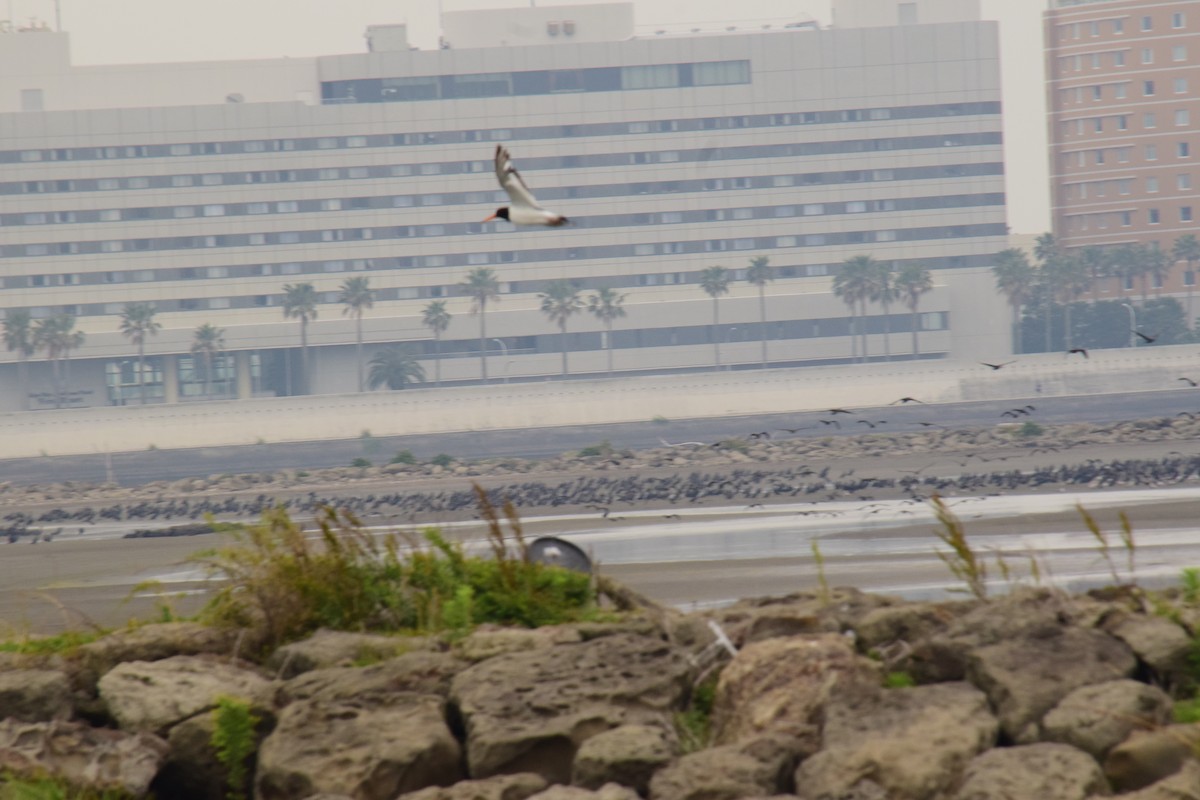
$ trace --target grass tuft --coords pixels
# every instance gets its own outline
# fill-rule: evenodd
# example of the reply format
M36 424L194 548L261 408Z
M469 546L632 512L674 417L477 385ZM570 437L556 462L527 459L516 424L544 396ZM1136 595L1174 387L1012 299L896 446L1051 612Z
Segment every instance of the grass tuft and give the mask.
M987 569L986 565L969 543L962 521L952 512L939 495L934 494L930 499L937 520L941 527L934 534L950 549L949 553L941 550L935 551L938 556L947 566L954 576L966 584L966 591L976 598L982 600L987 598Z

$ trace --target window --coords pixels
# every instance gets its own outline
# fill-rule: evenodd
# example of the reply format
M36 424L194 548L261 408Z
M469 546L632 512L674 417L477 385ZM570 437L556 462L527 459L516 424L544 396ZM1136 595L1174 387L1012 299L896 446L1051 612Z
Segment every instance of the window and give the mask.
M1187 59L1187 47L1184 45L1176 45L1172 47L1172 60L1177 62L1186 61Z
M368 142L366 136L348 136L346 139L346 148L353 148L366 147Z
M1155 193L1159 191L1159 185L1157 177L1147 177L1145 180L1145 188L1147 193Z
M1124 131L1128 129L1128 115L1121 115L1116 118L1117 122L1117 130Z
M846 203L846 213L862 213L867 210L866 203L863 201L851 201Z
M186 187L191 186L195 183L193 177L189 175L176 175L171 177L170 184L173 187Z
M634 66L621 68L621 89L629 89L667 88L679 86L679 74L678 65L664 65Z
M1141 17L1141 31L1148 31L1152 30L1153 26L1152 21L1152 17L1148 15Z
M121 252L123 249L123 242L118 240L111 240L109 241L104 241L100 243L100 248L101 252L111 253L112 252Z
M1190 143L1185 141L1183 142L1178 142L1176 148L1178 158L1186 158L1190 157Z
M1103 118L1098 117L1093 120L1093 131L1097 133L1103 132Z
M1192 183L1190 174L1186 173L1181 173L1176 176L1176 187L1180 190L1186 190L1191 188Z
M214 216L225 216L225 206L222 204L210 204L203 206L203 216L209 217Z
M126 179L126 186L130 189L138 189L149 188L149 179L145 177L135 177Z
M1141 64L1153 64L1153 50L1149 48L1143 48L1141 51Z
M1188 109L1179 109L1174 112L1174 121L1176 126L1185 126L1189 125L1190 119L1190 115Z
M898 24L903 25L916 25L918 20L917 6L916 2L901 2L898 6Z
M320 209L323 211L334 211L341 210L342 206L342 200L337 198L333 198L331 199L324 199L320 201Z
M1126 56L1124 51L1116 51L1113 55L1113 62L1114 66L1121 67L1126 65Z
M1152 129L1156 127L1156 115L1152 112L1148 112L1143 115L1143 128L1148 129Z
M1172 15L1171 27L1176 29L1183 28L1185 24L1185 18L1183 12L1174 12Z
M1188 90L1188 83L1186 78L1175 78L1173 81L1173 89L1176 94L1185 94Z
M820 215L824 214L824 204L807 204L803 206L803 216L809 216Z
M347 177L353 179L369 178L369 169L366 167L359 166L361 167L351 167L347 169Z
M1179 210L1179 217L1181 222L1189 222L1193 221L1193 214L1191 206L1182 206Z
M1114 34L1122 34L1124 31L1124 19L1119 18L1112 20L1112 28Z
M266 202L252 202L246 204L246 213L251 215L266 214L270 212L270 204Z
M298 212L298 201L278 201L276 204L276 213L283 213Z
M116 221L120 220L120 211L116 209L105 209L100 211L98 216L100 221Z
M1146 144L1144 150L1145 156L1145 160L1150 161L1154 161L1158 159L1157 150L1157 146L1154 144Z
M1148 210L1148 224L1160 224L1160 213L1158 208L1152 208Z
M1143 81L1143 96L1155 96L1155 82L1152 80Z
M189 144L173 144L169 146L169 154L173 156L184 156L192 154L192 146Z
M1092 69L1099 69L1101 66L1101 53L1093 53L1090 58L1091 64Z
M1102 86L1092 86L1092 98L1094 101L1098 101L1102 99Z
M1132 225L1132 212L1128 211L1119 212L1120 222L1121 226L1127 227Z
M282 232L278 234L278 242L281 244L292 244L300 242L300 233L293 231L291 232Z
M1094 152L1095 165L1101 165L1105 163L1105 152L1103 149L1099 149Z
M195 207L189 206L180 206L173 209L173 214L174 218L190 218L195 216Z

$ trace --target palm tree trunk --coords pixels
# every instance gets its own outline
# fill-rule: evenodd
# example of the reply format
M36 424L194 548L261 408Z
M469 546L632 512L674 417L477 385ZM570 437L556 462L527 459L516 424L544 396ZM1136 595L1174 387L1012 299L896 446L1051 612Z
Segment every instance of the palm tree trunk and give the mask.
M607 373L610 378L613 372L613 353L612 330L612 321L607 319L606 323L607 333L606 340L607 362Z
M851 303L850 331L852 346L852 362L857 362L859 358L859 347L858 322L857 311L855 305Z
M891 361L890 342L890 317L889 313L890 307L890 303L883 303L884 330L884 338L885 360Z
M567 350L566 327L565 321L560 326L560 340L562 360L562 377L565 379L568 373L568 361Z
M436 331L434 332L435 340L435 386L440 387L441 383L440 356L440 332Z
M911 310L911 327L912 349L912 357L917 360L920 354L919 349L918 331L919 325L919 316L915 304Z
M356 357L357 377L358 393L364 392L364 382L362 352L362 316L361 311L356 316Z
M138 352L138 373L139 405L145 405L144 365L144 344L139 341Z
M485 305L481 301L480 306L480 354L482 382L486 384L488 381L486 340L485 309Z
M18 366L18 382L21 394L21 408L25 410L29 410L28 385L28 357L22 349Z
M1072 346L1071 315L1071 304L1068 300L1064 305L1064 336L1065 350L1070 350Z
M213 364L212 353L206 350L204 353L205 371L205 396L211 396L212 392L212 382Z
M861 333L862 345L861 349L862 355L862 363L868 363L869 359L869 352L867 322L867 310L866 299L860 300L860 316L863 324Z
M305 394L311 394L310 379L310 369L307 340L307 319L301 318L302 367L303 379L301 383L302 392Z
M1045 352L1051 352L1052 348L1052 329L1053 301L1051 297L1046 297L1044 310L1045 314Z
M761 349L761 368L765 370L767 367L767 335L765 305L765 289L760 284L759 290L760 329Z
M712 333L714 346L714 351L715 367L718 372L721 368L719 330L719 311L717 298L713 296L713 313L714 321Z
M285 379L286 391L286 396L292 396L293 392L292 369L290 348L286 348L284 352Z

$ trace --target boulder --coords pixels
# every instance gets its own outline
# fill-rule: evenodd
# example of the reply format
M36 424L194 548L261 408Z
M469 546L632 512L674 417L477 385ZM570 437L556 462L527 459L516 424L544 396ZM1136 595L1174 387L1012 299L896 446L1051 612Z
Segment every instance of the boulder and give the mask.
M978 756L968 764L961 787L953 796L954 800L1082 800L1094 794L1109 795L1108 785L1096 761L1086 753L1068 745L1057 743L1038 743L1029 745L992 749Z
M403 800L523 800L546 789L548 785L542 777L533 773L518 773L509 775L500 775L485 779L461 781L450 786L442 787L430 787L414 792L402 795Z
M714 612L712 616L739 646L771 638L823 633L839 633L856 627L860 619L870 611L897 602L883 596L867 594L849 586L832 589L827 599L816 593L799 593L777 598L759 598L744 600Z
M1176 724L1149 731L1135 731L1129 738L1109 751L1104 761L1104 772L1115 791L1126 792L1144 788L1178 772L1184 763L1192 757L1200 741L1200 724Z
M1099 760L1113 747L1126 739L1134 731L1159 727L1171 721L1173 700L1159 688L1133 680L1124 679L1082 687L1073 691L1060 701L1042 720L1043 739L1072 745L1088 753Z
M202 712L172 727L168 736L169 754L153 785L155 796L175 800L224 800L233 793L227 793L229 773L218 757L212 742L217 723L212 712ZM255 733L255 747L265 733L264 729L273 723L273 718L262 717Z
M426 694L448 695L452 677L470 665L448 653L429 651L415 651L366 667L340 667L312 670L286 682L276 692L275 701L278 706L284 706L296 700L315 698L326 700L346 699L399 692L411 692Z
M53 670L32 670L20 669L0 673L0 718L14 718L25 721L48 721L52 719L71 717L72 712L72 692L70 683L65 673Z
M641 795L647 794L650 777L658 770L670 762L677 752L678 748L673 736L661 726L624 725L591 737L579 747L573 763L571 781L573 785L589 789L597 789L608 783L615 783L632 788Z
M1104 630L1127 644L1141 662L1147 666L1155 680L1170 687L1188 681L1191 671L1188 659L1193 640L1180 625L1162 616L1142 614L1120 613L1112 615L1105 621Z
M259 748L255 784L257 800L299 800L319 792L348 795L359 800L393 800L398 795L432 786L449 786L462 778L460 746L446 724L443 714L444 699L434 695L400 693L375 697L363 702L313 699L296 701L282 710L277 725Z
M1200 760L1188 759L1182 766L1179 771L1144 788L1119 795L1122 800L1200 800ZM1098 800L1098 797L1093 797L1088 800Z
M778 794L790 780L790 773L801 754L792 748L796 742L779 735L771 735L733 745L722 745L687 754L654 774L650 781L649 796L652 800L734 800L745 797L764 797Z
M1007 736L1017 743L1030 743L1040 739L1039 723L1044 715L1071 692L1080 687L1125 678L1132 675L1137 665L1133 654L1124 643L1100 631L1059 626L1041 629L1034 635L1025 636L972 650L968 659L968 679L987 694Z
M138 661L121 664L106 673L99 682L99 692L111 715L123 730L154 732L164 734L174 725L201 712L213 709L222 695L241 699L260 709L269 709L271 705L272 683L254 671L229 664L224 660L201 656L175 656L152 662Z
M681 705L688 686L689 668L681 653L660 639L619 633L583 643L559 645L496 656L459 673L452 681L450 699L465 725L469 774L476 779L504 772L536 772L550 782L566 783L570 778L572 761L578 746L592 736L624 724L649 724L671 729L671 713Z
M796 793L803 798L842 797L855 790L863 778L869 779L872 791L882 789L889 800L918 800L941 795L955 785L970 760L995 744L999 728L997 719L990 713L986 695L966 683L947 683L902 689L882 690L872 696L837 697L827 705L822 750L802 762L795 774Z
M409 651L426 649L430 647L430 640L426 638L407 638L321 629L303 640L284 645L275 650L267 661L267 666L277 677L288 679L312 670L342 666L353 666L357 663L365 661L373 662L388 659Z
M109 729L99 729L68 721L30 722L8 719L0 721L0 771L22 775L55 777L81 788L98 791L117 790L139 797L145 795L167 752L167 744L158 737L144 733L133 734Z
M912 646L946 630L954 620L972 607L972 603L941 603L915 602L875 608L864 614L854 628L860 650L868 652L875 648L888 646L899 641Z
M216 627L194 622L171 622L142 625L138 627L122 629L78 648L75 659L79 667L79 679L83 688L93 689L98 678L118 664L131 661L154 661L178 655L229 654L250 653L262 643L258 638L244 629Z
M716 690L712 719L715 743L734 743L769 732L779 732L809 741L812 750L819 738L819 725L825 704L833 694L852 695L873 690L880 684L878 665L856 654L849 638L838 634L824 634L810 637L775 638L753 643L742 648L722 672Z
M548 626L534 629L516 628L482 627L474 631L458 643L454 649L456 655L469 662L478 662L508 653L515 653L562 644L570 644L582 642L583 638L579 630L568 626Z
M594 791L572 786L558 785L551 786L543 791L531 796L530 800L594 800L640 800L639 796L630 789L616 784L608 784Z

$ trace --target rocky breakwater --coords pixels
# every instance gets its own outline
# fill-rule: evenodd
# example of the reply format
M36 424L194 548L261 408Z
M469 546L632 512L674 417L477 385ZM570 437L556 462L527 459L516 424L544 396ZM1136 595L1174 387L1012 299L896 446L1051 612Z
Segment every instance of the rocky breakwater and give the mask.
M1084 800L1115 795L1135 800L1200 800L1200 724L1173 722L1173 707L1194 697L1198 676L1194 654L1200 606L1179 592L1148 596L1131 587L1073 596L1049 589L1023 589L993 601L909 602L848 589L748 601L708 613L684 615L649 606L601 621L535 629L481 628L454 640L323 631L249 662L238 655L263 651L251 633L169 622L125 630L58 655L5 655L0 668L0 766L6 776L48 775L74 785L177 800L214 800L243 793L264 800L395 800L587 800L727 800L788 795L807 800ZM240 751L217 709L231 697L246 711ZM712 622L728 635L733 650L714 641Z

